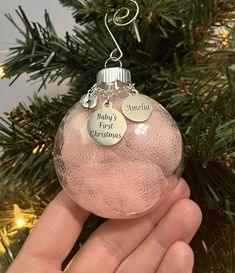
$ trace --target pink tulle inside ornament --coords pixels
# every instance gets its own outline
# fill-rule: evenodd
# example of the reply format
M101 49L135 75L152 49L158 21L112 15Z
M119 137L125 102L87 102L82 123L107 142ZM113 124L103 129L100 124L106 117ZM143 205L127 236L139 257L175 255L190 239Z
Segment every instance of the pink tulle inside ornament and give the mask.
M64 188L73 199L81 206L87 210L103 217L115 219L121 219L137 217L146 213L150 210L159 205L174 189L178 181L176 174L180 167L182 159L182 138L179 130L175 122L168 112L157 102L149 98L153 105L154 110L150 118L145 122L141 123L137 123L127 120L128 129L123 139L117 145L106 147L95 144L90 138L87 131L87 122L90 115L96 110L84 110L78 102L65 117L61 124L56 137L55 148L55 165L58 176ZM112 101L114 108L121 112L122 97Z

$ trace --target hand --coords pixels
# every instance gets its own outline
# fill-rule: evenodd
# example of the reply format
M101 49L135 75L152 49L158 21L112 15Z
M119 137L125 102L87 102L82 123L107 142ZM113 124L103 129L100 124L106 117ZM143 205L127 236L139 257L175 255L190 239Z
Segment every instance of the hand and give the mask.
M161 273L188 273L192 272L194 260L193 253L188 244L196 232L201 222L201 212L198 206L192 201L188 199L190 194L188 185L182 178L170 198L161 206L147 215L137 219L127 220L110 220L106 222L93 233L74 258L66 270L67 273ZM7 272L8 273L61 273L61 264L68 254L76 241L84 223L90 214L78 206L69 198L65 192L61 192L50 204L29 236L21 251Z

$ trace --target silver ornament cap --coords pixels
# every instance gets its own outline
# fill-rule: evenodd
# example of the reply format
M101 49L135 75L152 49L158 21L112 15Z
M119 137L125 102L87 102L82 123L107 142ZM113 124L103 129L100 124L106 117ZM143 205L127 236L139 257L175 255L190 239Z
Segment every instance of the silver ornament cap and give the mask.
M98 85L102 83L113 83L111 82L119 81L123 83L130 84L131 82L131 72L127 69L119 67L114 67L110 68L106 68L99 71L97 75L97 83Z

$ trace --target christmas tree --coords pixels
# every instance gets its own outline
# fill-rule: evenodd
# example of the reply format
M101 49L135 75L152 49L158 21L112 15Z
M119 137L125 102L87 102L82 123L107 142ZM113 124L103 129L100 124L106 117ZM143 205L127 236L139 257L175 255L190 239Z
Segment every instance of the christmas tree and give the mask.
M192 245L196 255L195 272L228 273L235 272L234 256L235 246L235 81L235 4L233 0L139 0L140 13L136 22L142 42L138 42L133 25L119 28L112 25L115 36L124 52L123 66L130 69L137 89L161 103L172 115L177 122L183 136L185 145L185 167L183 175L190 185L193 199L200 205L204 216L203 223ZM44 25L30 20L21 7L16 11L25 26L21 29L10 14L5 15L18 30L22 37L17 42L17 46L11 48L9 56L0 69L1 77L12 78L14 83L21 74L28 73L30 81L42 81L39 89L46 88L47 83L55 82L59 84L70 78L70 91L65 95L51 99L37 97L32 98L30 106L20 104L10 111L0 123L0 144L2 151L0 162L0 197L0 272L4 272L17 254L27 235L48 203L61 189L55 173L53 159L53 147L55 134L64 115L94 83L97 72L102 69L107 58L113 50L114 44L104 25L104 17L107 12L114 14L119 7L130 5L129 1L88 1L60 0L61 4L72 9L76 25L72 34L66 33L64 37L59 38L46 11ZM91 216L71 255L78 249L80 245L103 220L97 217Z

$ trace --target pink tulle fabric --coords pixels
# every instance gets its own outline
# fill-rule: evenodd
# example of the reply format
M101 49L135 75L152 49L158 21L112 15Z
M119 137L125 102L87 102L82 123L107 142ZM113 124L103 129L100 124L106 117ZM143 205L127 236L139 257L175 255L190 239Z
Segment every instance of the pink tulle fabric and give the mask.
M182 153L183 147L181 134L170 114L157 102L150 98L154 109L150 119L140 124L126 119L128 127L127 131L123 139L117 145L106 147L95 144L90 138L87 131L87 122L90 116L97 108L93 110L84 110L78 102L64 118L60 126L56 136L54 156L56 171L63 187L72 198L83 208L95 214L106 218L115 219L123 219L141 216L157 206L173 191L178 181L178 177L175 175L179 169L182 161ZM121 112L121 104L124 97L112 100L113 108Z

